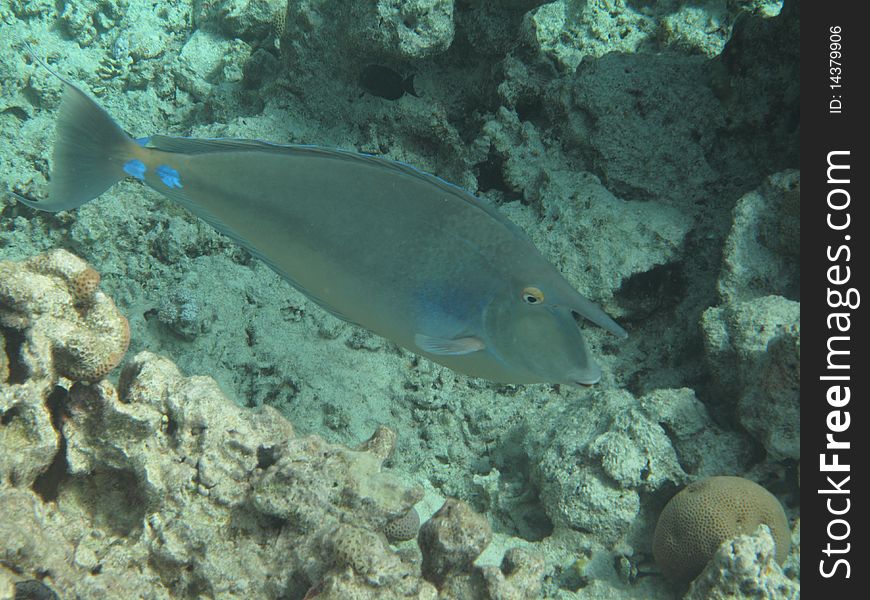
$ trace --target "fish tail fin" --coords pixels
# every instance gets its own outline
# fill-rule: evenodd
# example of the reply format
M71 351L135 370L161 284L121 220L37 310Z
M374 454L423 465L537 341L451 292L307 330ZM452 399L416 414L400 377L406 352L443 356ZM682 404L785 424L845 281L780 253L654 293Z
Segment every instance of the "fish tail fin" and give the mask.
M48 199L27 198L15 194L19 201L33 208L53 212L76 208L95 198L127 175L123 167L136 142L122 130L107 112L82 91L46 66L41 60L37 60L64 83L64 92L57 122Z
M411 74L402 81L402 87L405 92L415 97L419 97L419 96L415 89L414 83L414 79L416 74Z

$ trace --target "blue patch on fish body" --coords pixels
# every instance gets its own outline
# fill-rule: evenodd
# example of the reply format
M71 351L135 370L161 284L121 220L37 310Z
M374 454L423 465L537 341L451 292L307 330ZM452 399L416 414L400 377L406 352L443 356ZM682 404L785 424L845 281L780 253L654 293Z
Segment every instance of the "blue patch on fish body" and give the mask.
M155 172L166 186L170 188L181 188L183 187L180 181L180 175L176 170L166 165L159 165L155 171Z
M150 142L151 136L147 136L143 137L139 137L134 140L139 146L146 147L149 142Z
M433 283L415 291L417 331L426 335L444 338L451 338L462 335L479 335L483 311L492 298L491 294L476 292L470 289L461 289L447 285L437 285Z
M147 169L145 165L141 160L135 159L131 159L124 164L123 168L124 172L133 177L142 181L144 180L144 176Z

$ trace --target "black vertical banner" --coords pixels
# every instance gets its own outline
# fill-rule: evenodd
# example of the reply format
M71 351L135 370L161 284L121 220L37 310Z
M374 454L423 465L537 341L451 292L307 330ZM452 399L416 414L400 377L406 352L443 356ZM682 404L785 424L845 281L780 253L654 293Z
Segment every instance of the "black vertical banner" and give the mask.
M864 240L870 233L867 208L868 132L865 115L870 108L868 101L870 37L865 18L867 3L843 0L822 2L804 1L801 7L801 294L802 305L801 416L802 453L801 470L801 585L808 598L865 598L870 587L870 535L864 525L870 486L870 421L865 407L870 376L870 354L864 304L870 301L866 284L870 256Z

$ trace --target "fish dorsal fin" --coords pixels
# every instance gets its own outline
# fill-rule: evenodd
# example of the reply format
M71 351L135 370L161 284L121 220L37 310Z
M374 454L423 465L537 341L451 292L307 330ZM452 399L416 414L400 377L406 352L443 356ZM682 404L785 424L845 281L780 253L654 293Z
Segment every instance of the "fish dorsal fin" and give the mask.
M251 150L274 151L286 148L294 148L294 146L285 146L254 140L223 138L190 138L159 135L153 135L144 140L144 146L167 152L190 154L197 154Z
M521 239L528 241L526 233L499 211L496 207L454 184L410 165L380 156L360 153L353 151L309 145L285 145L255 140L225 138L201 139L155 135L143 141L145 146L167 152L190 154L200 154L222 152L259 151L277 154L296 155L317 155L338 161L359 162L426 182L439 188L453 197L487 213Z

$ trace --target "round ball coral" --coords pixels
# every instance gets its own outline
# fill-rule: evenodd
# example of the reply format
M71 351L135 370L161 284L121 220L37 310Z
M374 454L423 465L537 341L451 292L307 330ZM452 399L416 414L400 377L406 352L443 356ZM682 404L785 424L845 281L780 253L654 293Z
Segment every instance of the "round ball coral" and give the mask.
M390 542L408 541L416 538L420 523L419 515L415 508L411 507L408 511L388 522L385 526L384 531L385 535Z
M722 543L739 535L752 534L762 523L769 527L776 543L776 561L782 565L790 549L790 528L782 506L775 496L756 483L742 477L716 476L690 484L671 499L661 513L654 533L653 551L656 562L665 576L674 581L687 582L697 577Z

